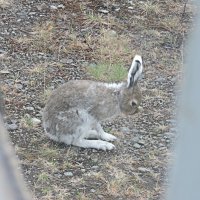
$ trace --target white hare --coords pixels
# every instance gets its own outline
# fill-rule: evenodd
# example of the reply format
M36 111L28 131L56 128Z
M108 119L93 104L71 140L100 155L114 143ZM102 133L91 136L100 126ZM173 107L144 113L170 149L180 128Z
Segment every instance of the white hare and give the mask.
M120 114L121 113L133 115L136 112L141 101L141 93L137 85L137 81L141 74L143 69L142 56L136 55L133 60L131 67L128 73L128 77L127 82L123 82L118 84L112 83L104 83L87 80L72 80L64 84L53 92L48 101L44 109L43 116L43 123L46 134L53 140L58 142L62 142L69 145L73 145L85 148L92 148L106 150L112 150L115 146L108 141L114 141L116 137L108 133L104 132L100 124L102 121Z

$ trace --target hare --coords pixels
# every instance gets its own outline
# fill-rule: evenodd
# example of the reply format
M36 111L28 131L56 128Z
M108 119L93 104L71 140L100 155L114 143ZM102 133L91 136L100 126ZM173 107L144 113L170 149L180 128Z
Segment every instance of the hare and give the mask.
M53 92L46 104L43 113L43 124L45 132L49 138L55 141L64 143L68 145L73 145L84 148L92 148L104 150L111 150L116 147L110 142L117 139L116 137L104 131L99 122L105 121L105 120L116 116L122 113L129 115L133 114L137 111L141 101L141 93L137 84L138 79L142 73L143 65L141 56L136 55L129 70L127 82L117 83L104 83L87 80L72 80L64 84Z

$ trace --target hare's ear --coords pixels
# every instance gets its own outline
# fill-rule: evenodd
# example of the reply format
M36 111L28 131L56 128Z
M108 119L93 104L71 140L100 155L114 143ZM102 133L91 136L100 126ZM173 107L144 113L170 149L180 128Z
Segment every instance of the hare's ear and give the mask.
M140 55L136 55L134 58L131 66L128 73L127 86L129 88L134 86L137 82L139 77L141 76L143 69L142 57Z

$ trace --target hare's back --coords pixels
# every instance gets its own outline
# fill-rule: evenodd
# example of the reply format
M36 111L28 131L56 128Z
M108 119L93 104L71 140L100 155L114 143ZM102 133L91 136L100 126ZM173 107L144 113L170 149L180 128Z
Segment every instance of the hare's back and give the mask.
M53 91L48 100L44 109L44 110L43 114L44 118L52 118L58 113L62 111L66 111L72 108L79 107L83 102L85 98L83 97L87 95L88 88L91 86L92 82L93 81L79 80L73 80L64 84L58 88L54 91Z

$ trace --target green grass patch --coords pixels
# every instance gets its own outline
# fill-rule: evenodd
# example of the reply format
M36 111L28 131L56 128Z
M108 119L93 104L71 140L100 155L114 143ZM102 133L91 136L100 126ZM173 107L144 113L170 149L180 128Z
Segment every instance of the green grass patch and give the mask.
M104 81L112 82L116 82L124 80L124 79L127 75L127 69L122 66L124 65L118 64L113 64L109 65L102 63L99 64L87 67L87 70L92 77L97 80Z

